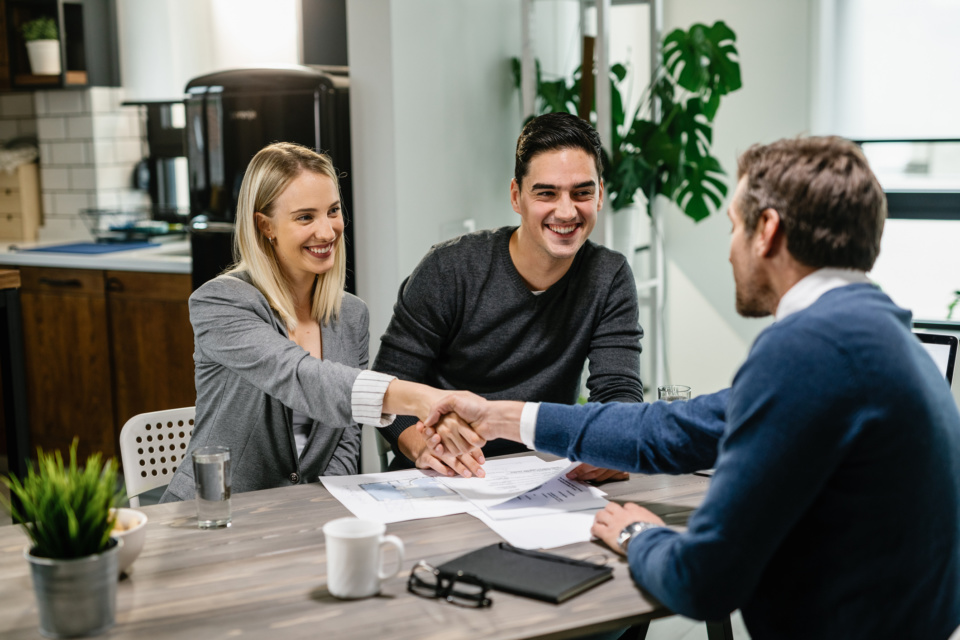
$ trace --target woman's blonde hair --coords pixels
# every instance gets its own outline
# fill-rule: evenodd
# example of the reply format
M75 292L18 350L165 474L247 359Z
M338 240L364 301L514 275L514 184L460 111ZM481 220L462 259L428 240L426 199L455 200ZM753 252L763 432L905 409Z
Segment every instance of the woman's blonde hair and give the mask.
M327 176L332 180L339 194L338 176L329 157L297 144L281 142L266 146L256 154L248 166L240 189L237 208L234 252L237 263L226 272L246 271L255 285L279 314L290 329L296 328L297 319L291 285L284 275L271 242L259 229L256 219L257 212L272 218L276 201L292 181L305 171ZM345 243L342 233L335 248L334 266L327 272L318 276L313 288L311 316L324 325L339 316L344 291L346 270Z

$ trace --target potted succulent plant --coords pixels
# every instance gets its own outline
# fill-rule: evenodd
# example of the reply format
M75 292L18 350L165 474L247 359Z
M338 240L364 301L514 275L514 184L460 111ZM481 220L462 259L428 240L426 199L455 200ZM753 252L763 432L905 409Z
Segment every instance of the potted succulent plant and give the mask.
M122 543L110 536L114 518L110 511L122 498L122 490L117 489L117 467L114 459L102 464L100 453L90 456L82 468L77 463L77 440L73 441L69 454L69 463L65 464L59 451L47 455L38 449L38 465L31 465L25 478L9 477L2 480L11 490L11 500L7 505L16 523L22 524L31 544L24 554L30 566L38 607L41 633L48 637L72 637L99 633L113 626L115 619L118 551Z
M59 75L61 71L61 54L57 26L52 17L43 16L24 23L21 27L21 33L26 44L30 64L32 73L36 75Z

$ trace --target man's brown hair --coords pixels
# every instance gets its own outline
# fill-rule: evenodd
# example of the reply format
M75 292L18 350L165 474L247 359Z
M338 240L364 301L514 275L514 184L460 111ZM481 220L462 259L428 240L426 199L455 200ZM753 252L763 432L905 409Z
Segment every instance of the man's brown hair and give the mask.
M858 145L839 137L808 137L780 140L768 145L753 145L738 158L738 180L747 176L746 187L736 204L742 218L748 235L754 233L761 211L772 208L778 212L789 252L800 263L814 268L831 267L870 271L877 257L887 209L885 195Z

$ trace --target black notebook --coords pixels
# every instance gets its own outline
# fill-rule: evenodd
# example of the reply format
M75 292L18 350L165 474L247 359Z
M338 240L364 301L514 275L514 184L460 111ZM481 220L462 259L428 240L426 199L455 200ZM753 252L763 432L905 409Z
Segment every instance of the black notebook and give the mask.
M504 543L487 546L454 559L438 567L441 571L449 573L463 572L479 577L496 590L555 603L560 603L594 586L612 578L613 568L605 566L548 553L520 549Z

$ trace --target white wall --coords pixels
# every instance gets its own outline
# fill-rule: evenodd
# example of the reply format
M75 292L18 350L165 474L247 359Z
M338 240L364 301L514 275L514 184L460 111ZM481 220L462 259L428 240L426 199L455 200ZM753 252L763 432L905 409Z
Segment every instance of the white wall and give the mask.
M811 116L814 19L815 0L671 0L665 3L665 33L677 27L687 28L695 22L710 24L722 18L736 33L744 88L724 99L715 124L713 150L729 174L730 196L735 186L736 156L750 145L809 132ZM690 385L695 394L711 392L729 385L735 372L745 358L752 340L770 320L745 320L736 314L734 304L734 284L728 257L730 223L725 214L727 202L720 212L697 224L675 209L667 217L666 234L668 269L666 323L669 382Z
M371 356L389 320L401 280L409 274L432 244L464 231L463 220L473 220L477 229L514 223L516 216L509 205L509 184L513 168L513 150L520 127L518 99L512 86L509 58L519 53L519 0L349 0L348 5L348 53L351 70L351 105L358 291L371 308Z
M118 27L122 82L128 100L181 98L187 82L194 77L222 69L273 64L296 64L298 60L298 36L297 0L197 0L117 0Z

